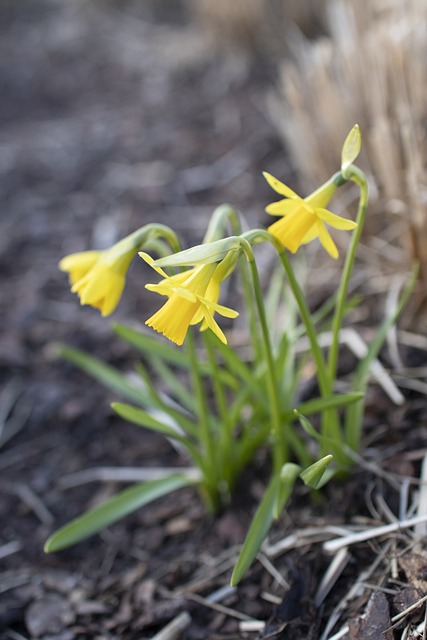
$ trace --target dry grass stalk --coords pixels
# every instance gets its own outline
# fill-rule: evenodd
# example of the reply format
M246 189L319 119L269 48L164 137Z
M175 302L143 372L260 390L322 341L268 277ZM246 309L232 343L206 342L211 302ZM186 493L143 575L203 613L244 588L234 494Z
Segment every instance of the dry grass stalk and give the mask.
M427 284L427 159L426 144L427 102L424 89L427 84L427 5L423 0L362 0L356 4L350 0L335 0L328 4L329 37L312 43L297 33L292 40L294 62L284 61L281 71L281 101L273 104L275 120L307 190L324 180L336 170L337 154L346 135L356 121L361 126L364 144L364 155L359 163L371 174L375 188L372 195L377 195L375 210L389 213L388 224L398 220L401 241L404 228L404 245L407 263L420 260L423 280ZM378 226L384 230L384 221L382 217Z
M231 2L227 0L189 0L188 4L190 12L194 18L210 35L218 48L247 50L247 52L256 50L264 52L279 51L284 52L287 46L285 34L290 25L296 25L306 33L311 33L319 30L319 25L324 17L325 0L318 0L314 3L310 0L235 0Z

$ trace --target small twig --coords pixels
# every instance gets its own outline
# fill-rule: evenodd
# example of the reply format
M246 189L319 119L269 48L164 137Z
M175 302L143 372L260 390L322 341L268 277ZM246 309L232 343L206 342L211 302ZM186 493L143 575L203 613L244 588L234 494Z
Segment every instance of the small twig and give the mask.
M238 553L238 548L233 548L226 551L223 558L217 559L216 563L211 567L206 561L207 569L203 570L204 578L196 578L191 582L175 590L173 594L177 595L184 594L188 597L188 593L196 591L206 587L208 585L217 577L227 571L234 566Z
M263 553L270 558L274 558L291 549L306 545L324 541L324 539L329 539L331 535L346 535L350 532L348 528L333 526L323 526L321 527L309 527L305 529L296 530L295 532L283 538L277 542L271 545L265 542L262 547Z
M344 548L339 550L331 562L321 581L314 600L316 608L320 606L328 594L331 590L349 561L350 555L347 548Z
M0 594L16 588L17 587L30 583L34 576L33 572L26 570L17 570L19 571L4 572L0 574Z
M0 547L0 559L4 558L17 552L21 550L22 546L20 542L16 541L12 541L10 542L5 544L1 546Z
M240 612L229 607L222 605L217 602L213 601L208 597L205 598L194 593L187 594L187 598L194 601L207 607L215 610L226 615L237 619L246 621L253 619L246 614Z
M423 624L422 622L423 627L422 632L423 630L423 640L426 640L427 636L427 606L425 606L425 610Z
M401 620L414 610L418 608L422 604L427 601L427 595L425 595L406 609L395 616L391 619L392 623L393 623L391 627L389 628L391 629L395 628Z
M378 537L399 531L399 530L412 527L420 523L427 521L427 514L389 524L372 528L372 529L350 534L337 539L325 542L323 546L325 552L332 553L344 547Z
M339 640L347 635L349 631L349 629L348 625L346 625L343 627L336 633L332 636L330 636L325 640Z
M28 485L21 483L6 483L2 485L2 489L19 497L25 505L29 507L38 518L41 523L49 526L53 524L54 520L54 516L48 509L41 499Z
M152 640L174 640L178 638L185 629L187 629L191 622L191 617L189 613L185 611L180 613L159 632L154 636Z
M0 455L0 470L3 470L12 466L17 463L21 463L25 459L39 454L41 449L45 452L54 448L61 444L61 436L50 433L48 438L43 434L25 442L5 452Z
M371 374L389 397L396 405L402 405L406 400L392 379L390 375L378 359L374 359L371 364L370 369ZM340 331L340 343L346 345L355 356L359 359L364 358L368 352L368 347L359 334L353 329L347 328ZM332 332L325 332L319 336L319 344L321 348L330 346L332 340ZM307 338L303 338L296 344L296 351L309 351L309 343Z
M251 619L246 621L242 621L239 625L239 630L243 633L258 632L262 631L265 627L265 622L254 619Z
M383 561L389 552L391 547L391 540L384 547L381 553L377 554L371 564L366 570L362 571L359 577L352 585L349 591L345 594L334 608L330 615L320 640L332 640L328 636L329 633L334 627L346 605L358 594L361 588L369 579L377 568ZM336 637L338 638L342 637L341 635Z
M277 583L282 587L286 589L290 589L290 585L288 583L265 555L261 551L257 557L258 560L270 574Z
M421 482L419 490L419 497L417 513L418 516L422 516L427 514L427 454L423 460L421 468L421 472L420 477ZM415 528L415 535L422 537L426 536L427 532L427 525L425 522L418 524Z

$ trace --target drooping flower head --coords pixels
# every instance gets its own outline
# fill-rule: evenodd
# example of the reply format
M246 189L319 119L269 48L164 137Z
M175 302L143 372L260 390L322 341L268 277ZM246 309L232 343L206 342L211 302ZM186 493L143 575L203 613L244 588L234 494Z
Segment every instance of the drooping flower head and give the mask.
M71 291L79 296L81 305L88 304L100 310L103 316L110 315L116 307L121 297L124 288L127 271L133 258L144 243L152 237L169 234L169 230L162 225L151 224L139 229L121 240L108 249L100 251L87 251L71 254L63 258L58 265L62 271L68 272L71 286Z
M281 219L269 226L268 231L273 235L289 250L294 254L302 244L307 243L318 237L322 245L332 258L338 258L338 250L324 223L337 229L344 230L352 230L357 226L355 222L342 218L325 208L337 189L337 184L331 179L307 197L303 199L291 189L268 173L264 172L263 174L269 184L274 190L285 198L266 206L266 212L272 215L281 216Z
M168 297L165 304L152 316L145 323L178 345L182 345L188 330L189 326L201 323L201 332L209 328L224 344L228 341L214 318L215 312L225 317L234 318L238 316L237 312L218 303L221 282L230 274L230 261L226 258L218 263L201 264L175 275L169 276L160 268L153 264L154 260L146 253L140 252L140 256L164 278L157 284L147 284L146 288Z

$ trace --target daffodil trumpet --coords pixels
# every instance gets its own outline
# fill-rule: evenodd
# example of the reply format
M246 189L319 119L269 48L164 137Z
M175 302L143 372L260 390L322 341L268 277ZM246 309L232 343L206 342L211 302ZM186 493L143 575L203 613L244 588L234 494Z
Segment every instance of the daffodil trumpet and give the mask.
M228 318L236 318L239 313L218 303L221 282L228 276L233 267L232 262L236 260L232 253L227 257L218 263L199 264L186 271L170 276L163 271L148 254L142 252L138 253L163 279L157 284L147 284L146 288L168 298L165 304L152 316L144 323L163 335L179 346L184 342L189 326L199 324L202 332L209 328L225 345L227 342L225 335L214 318L215 313Z
M174 249L179 247L175 233L165 225L149 224L139 229L121 240L108 249L78 252L66 256L59 262L59 268L63 271L68 272L72 292L77 294L82 305L89 305L100 310L103 316L108 316L114 311L118 304L125 285L126 275L133 258L142 247L151 240L160 237L164 237Z
M335 175L306 198L302 198L286 185L269 173L265 172L263 174L269 185L279 194L285 197L281 200L270 204L266 208L266 213L282 217L268 227L268 231L278 239L284 247L294 254L300 246L318 238L322 245L332 258L337 259L340 254L325 224L340 230L354 230L357 225L354 221L346 219L331 212L326 207L340 185L347 180L340 173Z

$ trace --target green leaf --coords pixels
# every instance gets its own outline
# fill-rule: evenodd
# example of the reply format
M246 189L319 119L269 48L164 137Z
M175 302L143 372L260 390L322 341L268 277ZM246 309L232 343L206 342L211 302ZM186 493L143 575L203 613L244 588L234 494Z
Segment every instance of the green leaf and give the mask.
M293 412L294 416L298 419L301 425L307 434L314 439L322 443L325 439L323 435L317 432L309 420L296 409Z
M182 376L177 376L176 371L172 370L161 358L151 358L151 364L155 371L159 380L168 387L167 395L171 398L173 398L178 401L180 405L192 414L196 413L194 397L187 386L183 385L181 381Z
M304 483L311 488L317 489L320 485L324 474L333 457L331 454L330 454L317 461L299 474Z
M143 390L131 384L127 378L113 367L77 349L59 344L57 347L57 352L59 356L71 362L93 378L111 390L134 401L139 404L145 404L147 401L147 397Z
M302 469L300 465L293 463L285 463L282 468L280 474L280 487L274 511L274 517L277 519L280 515L289 499L293 490L294 485L297 478L302 471Z
M258 376L254 375L253 370L247 365L243 361L235 351L228 345L224 344L217 338L215 346L220 353L224 361L225 368L242 382L243 382L248 389L258 398L262 405L266 405L267 400ZM238 383L237 385L233 385L235 389L236 389L242 386Z
M158 335L154 336L148 334L142 331L133 329L125 325L119 323L115 323L111 326L117 335L136 348L142 353L151 358L154 357L159 358L183 368L188 368L188 357L185 352L174 347L172 343L165 344L162 340L160 340Z
M231 587L237 585L243 577L254 560L267 533L274 519L274 509L279 491L280 487L280 478L275 476L267 488L255 514L248 531L230 580Z
M132 423L157 432L169 437L185 443L186 441L185 437L176 429L156 419L146 411L125 403L115 402L111 404L113 409L119 416Z
M364 396L363 392L359 391L345 394L337 394L320 398L316 398L302 403L294 410L285 416L286 418L290 419L296 410L299 414L312 415L317 413L321 413L329 409L335 409L353 404L362 399Z
M148 503L162 496L194 483L191 479L183 474L174 474L163 478L138 484L125 490L90 510L59 529L49 537L44 546L44 551L48 553L55 552L68 547L94 534Z
M284 500L289 498L295 481L302 468L296 465L288 463L283 466L280 475L273 478L265 492L252 521L233 571L230 583L233 586L237 585L244 576L255 558L268 532L273 521L276 517L277 506L279 502L284 507L285 505Z
M133 329L120 323L116 323L111 326L117 335L136 348L148 359L153 366L161 360L187 370L189 369L189 360L188 355L185 350L176 348L171 342L165 342L161 340L158 334L152 335L140 330ZM233 386L234 378L229 374L227 370L220 371L222 381L229 386ZM200 364L203 375L210 376L210 371L205 362Z
M140 362L136 366L136 371L141 377L146 386L148 398L147 402L150 406L155 407L169 415L173 421L177 423L187 434L191 434L197 436L198 430L198 426L191 419L191 415L187 413L183 407L181 407L170 398L158 390L146 368Z

